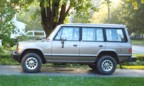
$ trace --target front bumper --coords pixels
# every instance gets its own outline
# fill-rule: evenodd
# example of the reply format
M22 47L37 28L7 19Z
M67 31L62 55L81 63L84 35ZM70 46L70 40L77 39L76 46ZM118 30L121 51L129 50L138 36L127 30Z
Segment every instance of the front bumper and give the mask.
M12 59L13 57L16 61L20 62L20 54L19 54L15 51L13 52L12 53Z

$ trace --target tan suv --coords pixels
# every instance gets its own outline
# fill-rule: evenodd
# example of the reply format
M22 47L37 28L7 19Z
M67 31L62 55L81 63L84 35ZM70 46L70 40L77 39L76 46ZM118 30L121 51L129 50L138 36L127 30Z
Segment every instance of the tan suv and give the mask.
M16 50L13 54L13 56L17 61L21 63L24 72L31 72L31 73L35 72L39 72L42 64L49 63L59 63L82 64L86 64L93 69L102 74L108 75L113 73L115 71L117 64L119 64L126 61L133 61L137 60L135 58L131 58L132 56L132 47L128 33L126 28L125 25L111 24L63 24L58 26L57 26L47 39L43 40L31 41L19 42Z

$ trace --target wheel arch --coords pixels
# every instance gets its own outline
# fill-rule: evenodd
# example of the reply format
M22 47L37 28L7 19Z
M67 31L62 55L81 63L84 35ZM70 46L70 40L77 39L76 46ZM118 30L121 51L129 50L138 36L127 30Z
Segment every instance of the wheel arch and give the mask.
M119 65L119 59L117 53L114 51L103 51L99 53L97 57L96 62L100 59L99 58L105 55L109 55L113 57Z
M39 55L42 60L42 63L45 64L46 63L46 59L45 59L43 54L41 50L37 49L28 49L24 50L20 57L20 63L21 63L23 56L28 53L35 53Z

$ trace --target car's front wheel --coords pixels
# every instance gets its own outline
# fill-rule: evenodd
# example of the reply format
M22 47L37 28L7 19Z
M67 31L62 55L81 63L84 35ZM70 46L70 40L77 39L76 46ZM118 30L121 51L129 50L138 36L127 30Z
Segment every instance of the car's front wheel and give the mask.
M117 64L115 59L112 57L107 55L105 56L100 57L97 63L97 68L98 72L105 75L109 75L113 73L115 71L116 67Z
M22 59L22 62L21 63L23 71L29 73L35 73L39 72L42 64L42 61L39 55L35 53L27 53L27 55L26 53Z

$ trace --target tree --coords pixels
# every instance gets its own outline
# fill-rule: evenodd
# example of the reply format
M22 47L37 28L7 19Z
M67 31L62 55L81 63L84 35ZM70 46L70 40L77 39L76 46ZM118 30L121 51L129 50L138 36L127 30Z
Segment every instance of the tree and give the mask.
M107 21L107 14L108 14L107 10L107 6L104 4L103 4L99 7L99 11L93 13L92 17L90 18L90 22L93 23L98 23L96 24L101 23L106 23Z
M144 0L127 0L127 2L131 2L135 10L139 9L138 8L138 6L140 3L144 4Z
M108 1L107 3L108 0L103 0L105 1L97 8L99 9L96 13L95 11L90 20L91 23L108 23ZM115 9L119 9L119 2L121 1L114 0L109 0L111 2L110 3L110 9L111 15L112 13ZM110 19L111 22L113 19Z
M141 3L141 1L137 0L134 1L138 4L138 8L137 6L138 9L132 9L133 5L132 3L134 2L131 2L123 0L123 3L120 4L122 5L117 8L119 9L116 9L112 12L111 19L112 20L111 23L119 23L127 25L129 33L129 34L134 33L139 34L143 34L144 32L144 22L143 24L144 20L144 14L143 16L144 12L143 10L144 8L144 4Z
M11 21L16 11L15 6L14 5L16 4L11 4L14 2L10 2L7 0L3 0L1 1L0 2L1 2L0 5L0 40L1 38L4 45L5 45L9 44L7 43L10 42L10 35L13 30L15 27L13 24L13 22Z
M14 6L19 8L18 10L22 8L26 8L27 7L31 4L36 2L40 3L39 4L40 9L38 9L38 13L39 11L41 15L41 23L43 28L46 33L46 37L50 34L53 29L58 25L64 23L65 18L74 10L76 11L76 14L80 14L82 12L88 12L89 9L94 9L93 4L92 6L91 0L5 0L11 3L11 5L15 5ZM100 0L96 0L98 1Z
M42 30L43 29L41 25L41 19L40 12L36 9L39 9L39 7L38 3L34 3L36 4L33 4L27 7L29 8L25 9L20 9L22 10L18 13L17 14L17 20L21 21L26 24L26 30Z
M143 5L142 0L141 1L139 0L121 0L121 2L116 8L112 7L115 6L115 5L111 3L111 20L110 22L114 24L123 24L127 26L128 28L129 34L133 33L138 34L139 34L139 35L144 33L144 14L143 16L144 12L143 10L144 8L144 3ZM105 12L105 8L107 6L103 7L102 6L104 5L101 5L101 7L97 13L96 11L91 19L91 22L102 23L106 23L107 21L107 7ZM133 2L134 4L134 2L137 3L137 9L135 9Z
M41 16L42 20L40 21L42 21L42 25L45 32L46 32L46 36L48 36L55 27L60 24L63 24L66 17L67 16L69 15L71 9L76 10L77 15L78 14L82 12L88 12L88 10L93 8L90 0L40 0Z

